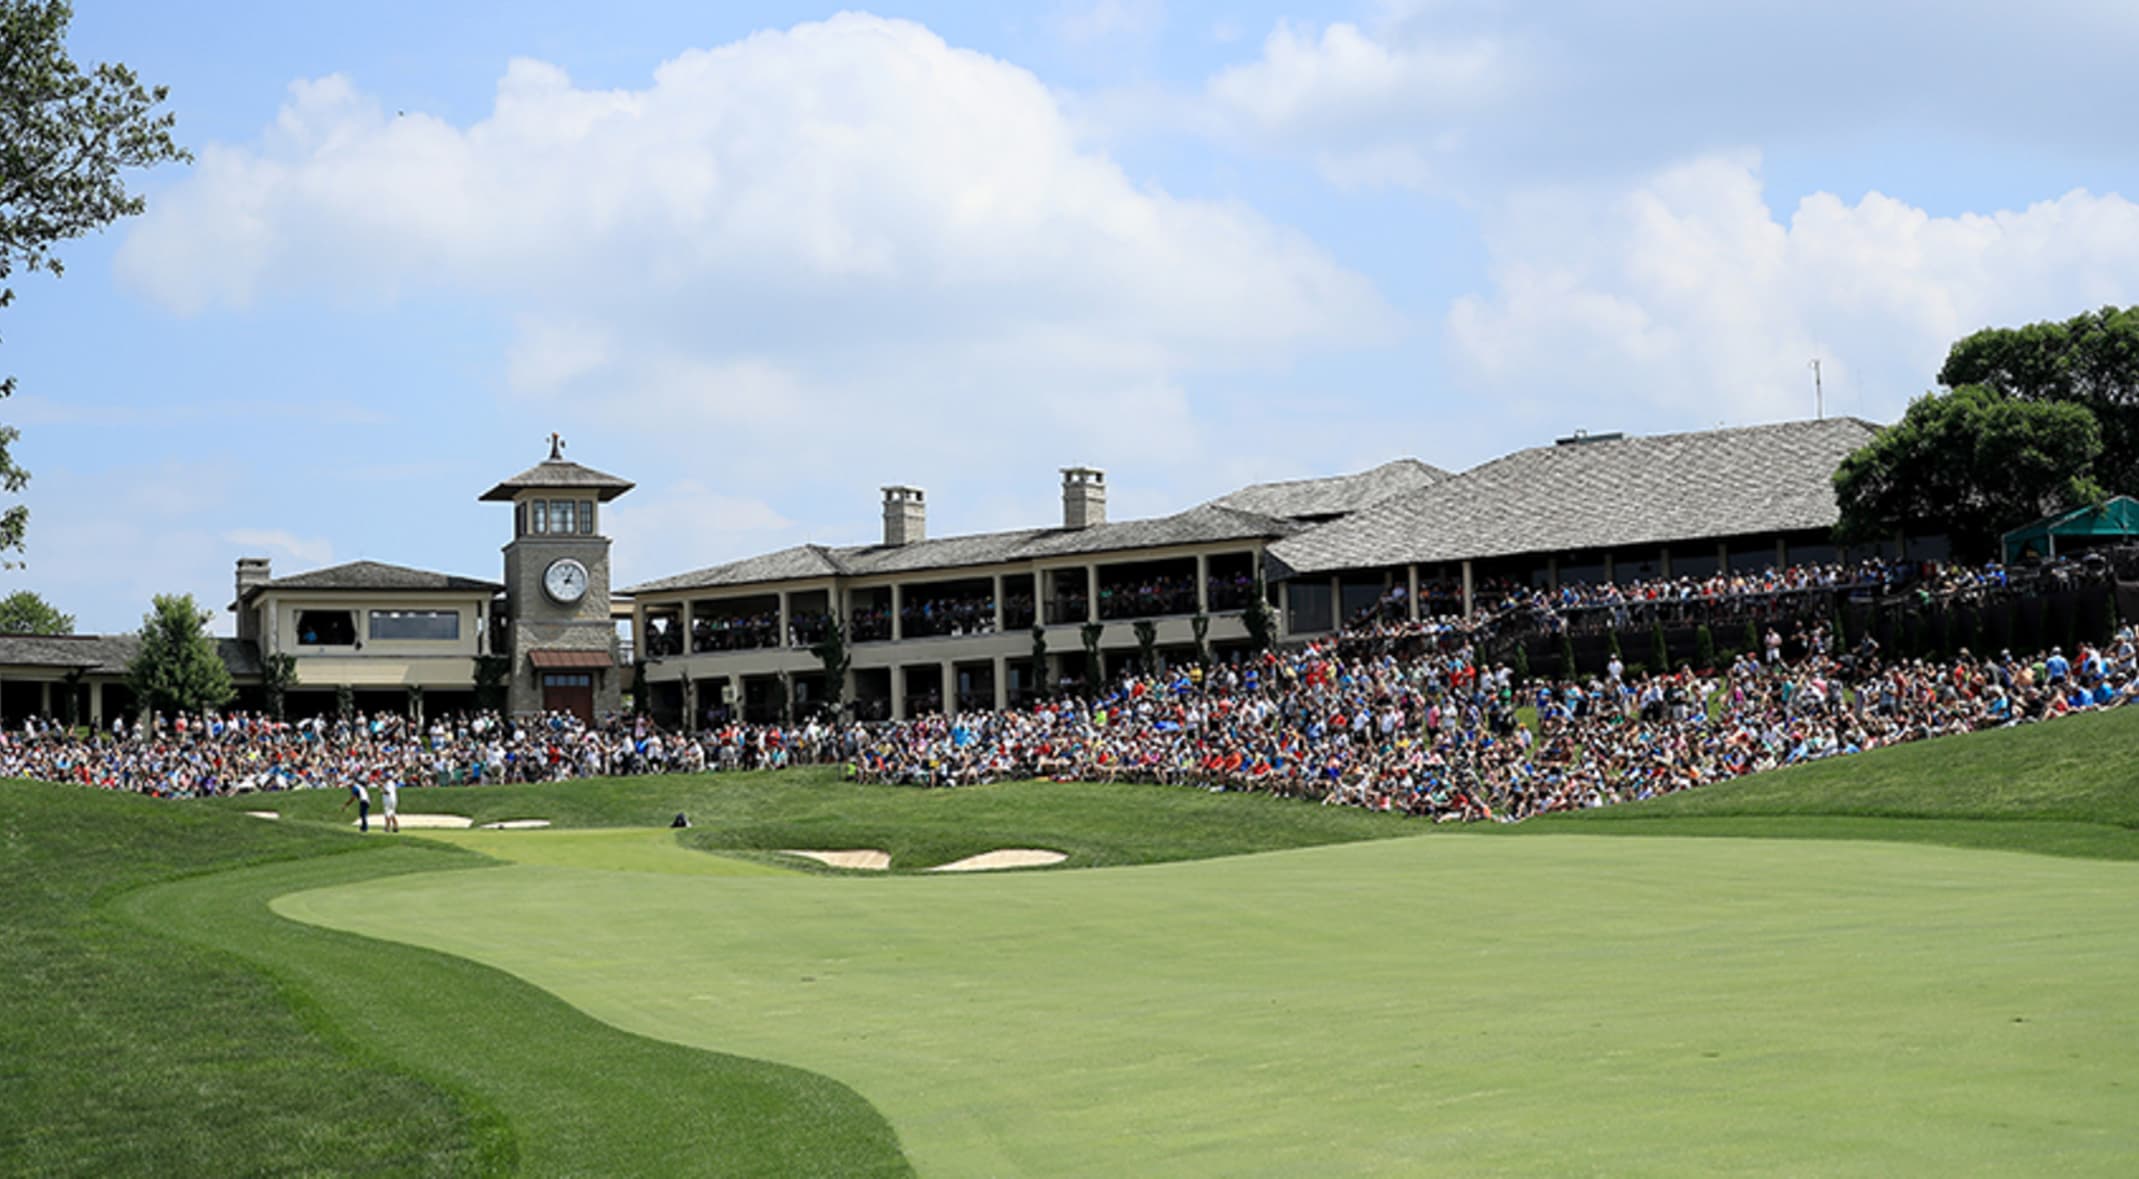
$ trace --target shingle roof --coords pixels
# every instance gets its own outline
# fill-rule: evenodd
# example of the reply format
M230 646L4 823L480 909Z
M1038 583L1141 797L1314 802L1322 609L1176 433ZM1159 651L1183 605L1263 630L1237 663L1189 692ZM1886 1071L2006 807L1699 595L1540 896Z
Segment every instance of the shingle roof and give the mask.
M1169 517L1108 523L1082 529L1056 528L1021 530L930 539L901 546L876 545L837 547L806 545L627 587L623 592L631 594L744 585L823 576L857 576L960 568L1063 556L1221 541L1285 537L1300 529L1293 522L1213 505L1204 505Z
M1270 556L1293 572L1304 573L1677 541L1833 526L1838 517L1831 479L1844 457L1870 440L1880 427L1860 419L1840 418L1531 448L1512 454L1271 545Z
M1335 516L1355 512L1400 494L1450 478L1449 473L1412 458L1401 458L1361 472L1341 476L1253 484L1210 502L1214 505L1248 511L1268 516L1294 519Z
M93 674L125 675L139 647L140 637L132 634L67 636L9 635L0 635L0 666L24 666L71 670L79 668ZM258 676L263 669L257 645L251 641L224 637L214 639L219 656L234 676Z
M554 458L545 461L497 485L478 498L482 501L510 501L519 490L531 489L595 490L601 502L607 502L632 489L634 483L561 458Z
M265 590L320 590L382 592L446 591L495 592L504 589L500 583L370 561L357 561L271 580L251 587L246 594L247 601Z
M45 667L64 669L81 668L98 673L124 673L138 648L138 637L131 635L98 635L48 636L18 634L0 634L0 665Z

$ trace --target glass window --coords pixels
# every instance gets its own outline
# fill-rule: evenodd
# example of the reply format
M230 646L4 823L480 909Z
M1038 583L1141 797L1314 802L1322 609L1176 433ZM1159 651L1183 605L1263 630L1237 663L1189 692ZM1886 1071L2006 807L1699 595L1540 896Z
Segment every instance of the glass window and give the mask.
M450 610L376 611L369 614L369 638L376 640L454 641L460 637L460 612Z
M1289 581L1289 616L1286 623L1288 632L1296 634L1327 632L1332 626L1332 595L1330 582L1326 579L1300 578Z
M302 646L352 646L356 640L355 614L351 610L300 610L296 615L297 641Z
M548 505L546 501L537 500L531 501L532 517L531 532L535 534L543 534L548 532Z
M585 535L591 535L594 530L594 503L583 501L580 505L578 513L578 533Z

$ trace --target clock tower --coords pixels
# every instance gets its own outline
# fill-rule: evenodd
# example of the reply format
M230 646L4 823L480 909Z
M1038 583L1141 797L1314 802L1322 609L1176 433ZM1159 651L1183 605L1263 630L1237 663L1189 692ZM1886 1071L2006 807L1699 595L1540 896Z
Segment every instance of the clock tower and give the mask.
M601 532L601 507L635 486L630 482L564 459L562 438L552 434L548 459L482 494L481 501L513 504L514 536L504 548L505 615L509 638L493 648L512 658L507 708L515 716L550 710L574 712L587 721L619 710L622 687L610 594L610 540Z

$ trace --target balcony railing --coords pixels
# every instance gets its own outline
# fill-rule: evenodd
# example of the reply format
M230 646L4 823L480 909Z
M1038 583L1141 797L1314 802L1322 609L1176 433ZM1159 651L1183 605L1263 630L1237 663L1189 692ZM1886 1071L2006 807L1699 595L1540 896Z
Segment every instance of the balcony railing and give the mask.
M1195 613L1197 609L1197 596L1193 585L1125 586L1112 589L1102 588L1100 598L1100 618L1108 621Z

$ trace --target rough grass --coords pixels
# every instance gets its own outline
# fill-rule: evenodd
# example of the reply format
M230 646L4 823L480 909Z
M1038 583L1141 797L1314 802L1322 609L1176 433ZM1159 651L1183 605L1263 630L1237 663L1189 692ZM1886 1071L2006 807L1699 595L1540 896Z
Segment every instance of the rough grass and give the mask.
M0 978L6 979L0 1022L0 1173L23 1175L321 1173L337 1170L448 1174L496 1170L510 1155L510 1145L484 1111L387 1063L361 1056L327 1025L310 998L225 954L187 944L112 915L107 902L133 888L174 877L309 856L331 865L359 844L333 833L283 829L206 810L61 787L0 781Z
M0 969L9 980L0 1040L0 1173L15 1175L432 1174L902 1174L908 1170L888 1124L847 1088L791 1068L646 1040L600 1024L528 984L470 961L292 924L268 912L268 898L295 889L481 865L489 861L433 844L397 844L292 824L270 824L209 809L42 784L0 782Z
M843 783L836 769L814 767L780 772L594 780L556 784L403 790L402 811L462 814L480 823L515 818L547 818L560 827L662 827L681 811L695 824L683 838L688 847L724 851L875 848L891 853L894 870L921 869L1003 847L1039 847L1066 853L1065 868L1111 866L1195 859L1422 833L1428 825L1394 816L1255 795L1215 794L1200 789L1129 784L1033 781L940 790ZM277 810L288 819L349 822L337 794L315 791L216 800L216 807Z

